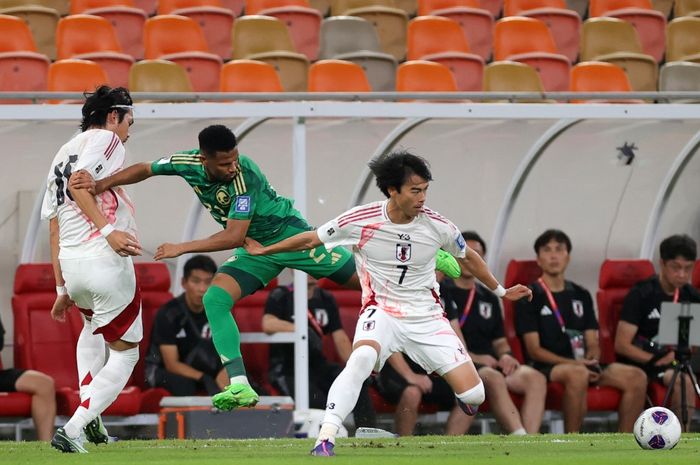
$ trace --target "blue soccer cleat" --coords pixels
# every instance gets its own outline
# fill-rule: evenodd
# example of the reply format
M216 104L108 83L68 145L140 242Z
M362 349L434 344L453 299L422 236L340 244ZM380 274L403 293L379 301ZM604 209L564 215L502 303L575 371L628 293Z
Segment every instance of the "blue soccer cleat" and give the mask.
M317 445L311 452L311 456L335 456L334 449L334 444L330 440L326 439Z

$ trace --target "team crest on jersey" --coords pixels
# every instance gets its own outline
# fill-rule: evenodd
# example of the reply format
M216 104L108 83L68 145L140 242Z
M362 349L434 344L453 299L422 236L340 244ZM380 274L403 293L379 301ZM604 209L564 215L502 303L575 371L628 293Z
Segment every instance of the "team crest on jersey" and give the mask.
M363 331L370 331L374 330L375 326L375 321L373 320L370 320L363 322Z
M226 188L227 187L222 186L217 190L216 194L216 198L217 202L221 205L226 206L230 205L231 202L231 198Z
M582 318L584 313L584 309L582 301L578 300L572 300L572 303L573 311L576 317L581 318Z
M235 213L249 213L251 208L250 201L250 196L239 196L236 198Z
M410 260L411 256L411 244L396 244L396 258L402 262L406 262Z
M329 322L329 318L327 310L323 308L316 308L318 309L314 309L314 315L316 320L319 324L322 328L323 327L327 326Z
M479 312L483 319L490 319L492 314L492 304L487 302L480 302L479 305Z

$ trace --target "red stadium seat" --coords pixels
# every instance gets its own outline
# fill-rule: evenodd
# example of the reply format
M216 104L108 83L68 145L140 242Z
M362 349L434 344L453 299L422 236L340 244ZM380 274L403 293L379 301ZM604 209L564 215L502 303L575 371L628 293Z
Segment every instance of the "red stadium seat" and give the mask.
M696 289L700 289L700 259L695 262L694 270L691 279L691 283Z
M528 285L536 280L542 273L541 269L534 260L511 260L508 264L504 282L504 286L508 288L516 284ZM515 308L514 303L508 300L503 300L504 314L504 328L506 336L514 356L522 363L524 363L524 355L521 343L516 331L515 324Z
M0 392L0 417L31 417L31 408L32 396L26 393L14 392ZM2 361L0 358L0 371L3 371Z

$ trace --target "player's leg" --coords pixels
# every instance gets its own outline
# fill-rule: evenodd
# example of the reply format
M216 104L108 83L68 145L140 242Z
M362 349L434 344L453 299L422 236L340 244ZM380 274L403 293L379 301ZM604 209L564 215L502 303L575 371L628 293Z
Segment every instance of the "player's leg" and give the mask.
M642 411L646 400L647 380L646 375L642 369L635 366L619 363L613 363L605 368L602 373L600 378L599 385L604 386L610 386L620 390L622 394L618 410L619 419L618 428L619 432L632 432L634 423Z
M509 391L523 396L523 401L520 410L520 415L523 426L528 434L535 434L539 433L543 417L545 406L547 382L545 375L531 367L526 365L520 365L512 374L506 377L506 383Z
M506 433L513 434L525 434L525 429L521 421L519 413L510 396L507 385L505 376L498 370L488 367L482 367L477 371L485 386L486 395L489 400L489 405L496 419Z
M561 383L564 387L564 392L562 400L562 407L564 418L564 425L566 433L578 432L582 425L582 423L587 411L587 392L589 381L589 371L584 365L569 363L563 363L552 366L549 378L551 381Z
M18 370L8 370L11 372L19 374L13 386L17 392L23 392L32 395L31 408L31 412L37 434L37 439L41 441L47 441L51 440L53 433L56 410L55 388L53 378L43 373L33 370L29 370L22 372Z
M91 324L89 321L90 316L83 315L84 323L76 345L76 355L79 387L81 402L85 400L90 382L104 366L107 349L104 337L100 334L94 334ZM89 309L88 312L93 313Z

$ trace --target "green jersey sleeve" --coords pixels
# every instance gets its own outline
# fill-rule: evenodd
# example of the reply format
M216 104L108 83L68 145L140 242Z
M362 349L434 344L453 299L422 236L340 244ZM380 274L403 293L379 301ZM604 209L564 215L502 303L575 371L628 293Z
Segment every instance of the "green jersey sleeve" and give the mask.
M151 170L154 175L175 175L184 177L195 169L195 167L201 167L201 162L199 158L199 150L178 152L172 155L163 157L151 163Z

